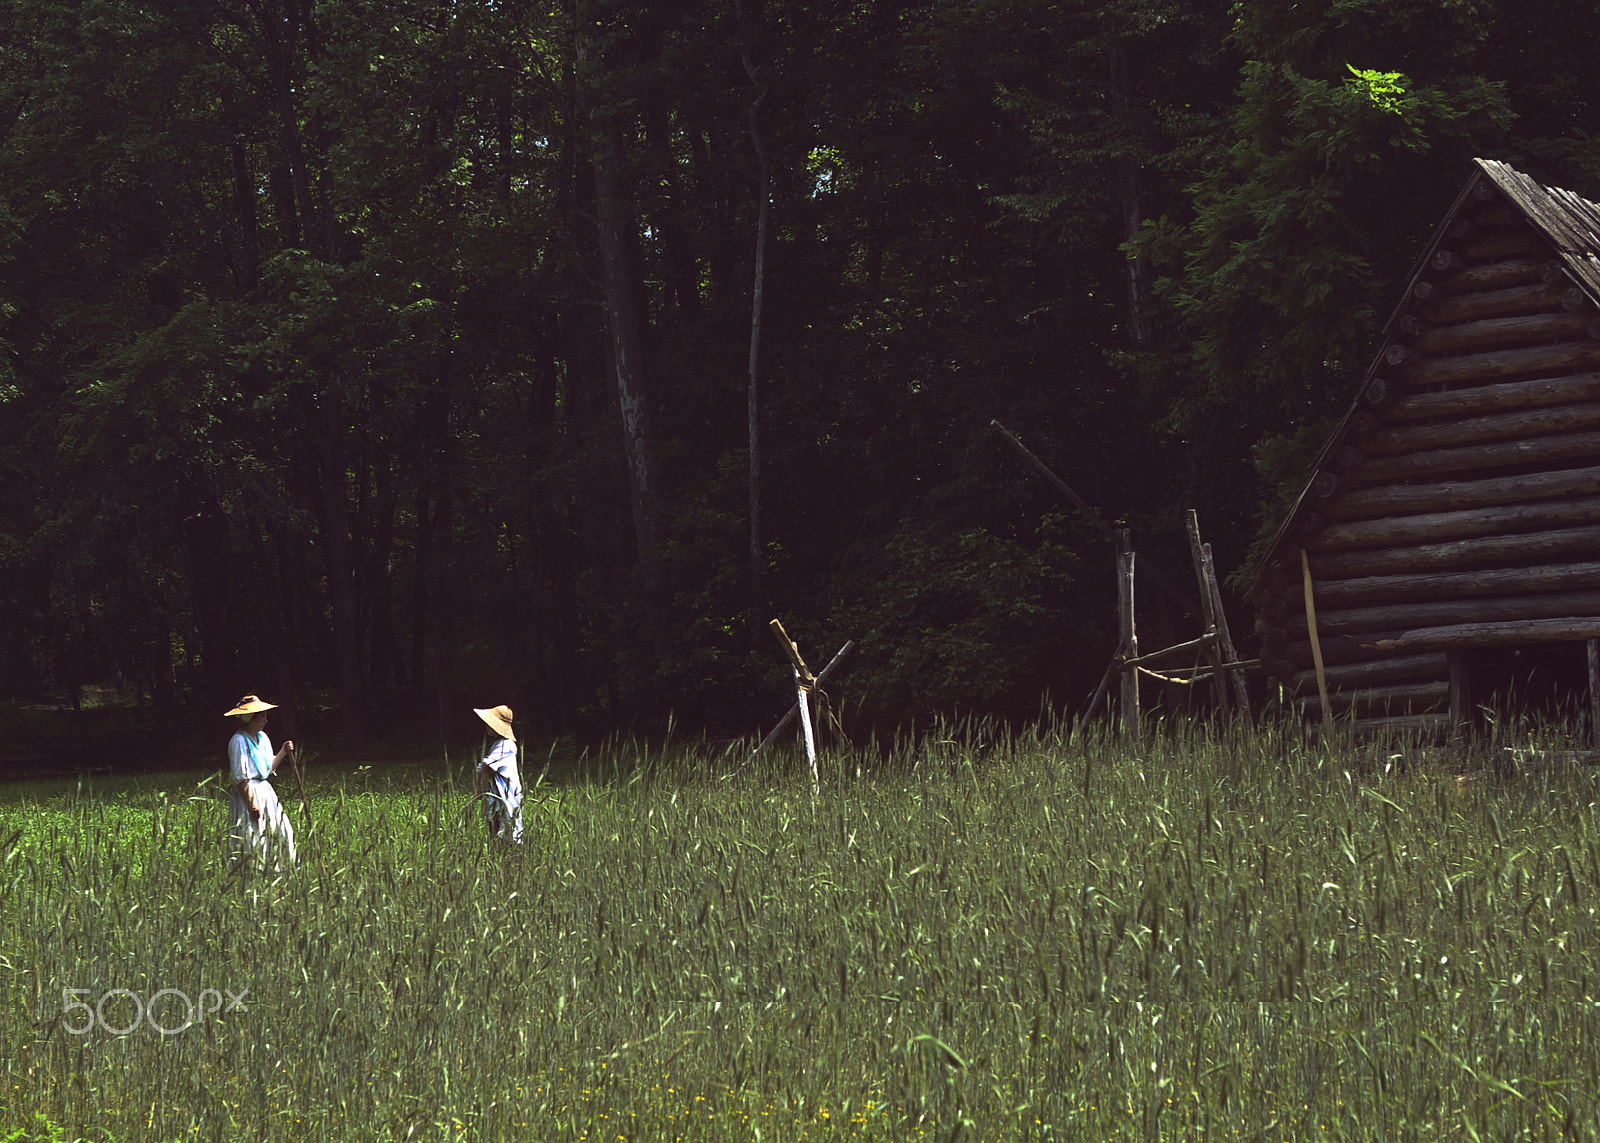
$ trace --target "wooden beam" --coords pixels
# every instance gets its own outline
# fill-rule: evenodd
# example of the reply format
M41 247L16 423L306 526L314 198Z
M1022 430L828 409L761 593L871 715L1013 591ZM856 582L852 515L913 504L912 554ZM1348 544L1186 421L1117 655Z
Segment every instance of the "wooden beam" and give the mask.
M1477 567L1482 568L1547 561L1553 558L1588 555L1600 549L1600 524L1548 531L1475 537L1468 539L1385 549L1329 553L1319 557L1320 574L1325 579L1342 579L1385 574L1418 573Z
M995 418L990 425L1007 439L1025 460L1089 519L1092 524L1115 545L1119 543L1118 533L1109 526L1095 509L1085 501L1052 471L1007 428ZM1149 573L1158 586L1167 593L1180 608L1183 615L1192 617L1199 614L1192 602L1160 570L1152 568Z
M1376 713L1408 714L1423 713L1448 700L1450 693L1450 684L1443 680L1354 690L1339 690L1330 693L1329 700L1336 715L1355 709L1367 708L1366 714L1374 713L1370 708L1387 708ZM1304 713L1321 716L1320 696L1308 696L1295 700L1295 706Z
M1318 590L1325 606L1343 607L1408 600L1430 600L1516 594L1528 594L1600 587L1600 562L1586 561L1536 566L1417 574L1382 575L1319 581ZM1289 606L1291 589L1285 588L1281 598ZM1299 607L1299 591L1293 590L1292 607Z
M1451 511L1600 494L1600 466L1585 467L1478 480L1373 487L1355 490L1320 502L1317 510L1326 521L1361 520L1409 514Z
M1470 623L1436 627L1425 627L1379 635L1364 635L1357 638L1361 646L1382 651L1423 650L1530 643L1583 641L1600 637L1600 616L1579 616L1554 619L1491 623Z
M1118 586L1119 622L1121 637L1121 654L1125 663L1138 660L1134 585L1135 555L1130 545L1130 532L1125 529L1118 532ZM1121 701L1122 733L1124 745L1136 749L1141 736L1139 700L1139 675L1136 669L1125 667L1121 673Z
M1332 524L1322 527L1306 545L1312 552L1331 552L1370 547L1428 543L1444 540L1561 528L1600 523L1600 496L1578 499L1483 507Z
M1324 660L1317 630L1314 599L1313 580L1306 551L1300 552L1303 577L1304 610L1318 691L1321 702L1322 719L1324 730L1330 733L1333 729L1332 716L1328 700L1328 686Z
M1576 374L1423 393L1394 394L1390 385L1380 377L1369 384L1368 391L1382 383L1383 391L1372 404L1382 404L1381 415L1386 422L1481 414L1573 403L1600 399L1600 372L1585 372Z
M1497 441L1528 439L1567 432L1593 429L1600 425L1600 402L1591 401L1545 408L1495 413L1451 422L1381 429L1357 437L1358 444L1370 458L1390 454L1409 454L1438 449L1474 446ZM1595 347L1596 358L1600 361L1600 346Z
M1401 656L1392 656L1327 667L1326 674L1328 685L1342 689L1366 687L1403 681L1428 681L1448 678L1448 656L1442 652ZM1307 668L1291 676L1289 680L1296 690L1306 689L1315 682L1315 672Z
M1471 722L1470 687L1470 674L1468 661L1464 651L1457 649L1449 652L1450 676L1448 683L1449 716L1452 728L1458 733L1464 732Z
M1425 353L1457 352L1489 346L1505 347L1539 342L1591 339L1594 335L1592 315L1586 312L1560 312L1490 318L1457 324L1438 326L1418 334L1413 341L1415 348Z
M1385 457L1366 457L1351 446L1352 456L1335 455L1335 462L1348 462L1338 469L1349 482L1362 485L1415 479L1423 477L1528 465L1536 465L1547 469L1564 462L1591 464L1600 457L1600 432L1586 432L1539 439L1521 439L1460 448L1444 449Z
M1480 319L1556 310L1578 310L1588 303L1585 295L1568 282L1556 281L1540 283L1455 295L1438 294L1419 308L1418 315L1429 323L1440 325Z
M1454 249L1470 263L1501 261L1509 257L1536 255L1547 256L1550 250L1548 241L1527 226L1479 234L1457 242Z
M1323 637L1416 627L1445 625L1478 621L1506 622L1589 614L1600 615L1600 589L1584 592L1561 592L1505 597L1393 603L1364 608L1332 609L1325 606L1319 611L1319 630ZM1301 616L1290 616L1284 634L1304 638L1308 636ZM1280 647L1289 646L1286 637Z
M1520 374L1548 373L1568 369L1576 370L1600 365L1600 344L1585 340L1560 343L1553 345L1500 350L1446 357L1424 357L1406 364L1398 375L1410 386L1457 383L1511 377Z
M1215 603L1206 577L1197 512L1191 508L1186 512L1185 525L1200 596L1204 626L1208 634L1216 631ZM1227 687L1220 668L1224 657L1218 641L1213 640L1208 650L1208 657L1216 668L1215 675L1214 697L1219 711L1225 713L1227 709Z
M1512 286L1553 281L1551 261L1535 258L1515 258L1495 262L1483 263L1467 267L1436 280L1436 285L1448 293L1459 294L1482 290L1497 290Z

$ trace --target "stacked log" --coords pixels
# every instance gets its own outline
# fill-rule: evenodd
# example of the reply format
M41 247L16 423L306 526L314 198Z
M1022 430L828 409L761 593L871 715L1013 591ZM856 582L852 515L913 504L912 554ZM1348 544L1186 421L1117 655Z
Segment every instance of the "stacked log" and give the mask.
M1573 279L1548 236L1548 223L1503 196L1485 174L1476 193L1465 195L1390 326L1390 337L1322 471L1314 476L1261 584L1262 661L1309 717L1321 717L1299 570L1304 550L1313 580L1319 640L1332 713L1365 726L1432 728L1447 720L1452 704L1452 660L1471 647L1600 638L1600 406L1600 315L1589 287Z

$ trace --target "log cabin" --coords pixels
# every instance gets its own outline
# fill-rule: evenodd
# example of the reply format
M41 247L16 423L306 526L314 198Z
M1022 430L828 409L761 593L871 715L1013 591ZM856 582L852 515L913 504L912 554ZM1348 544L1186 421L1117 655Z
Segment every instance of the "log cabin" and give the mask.
M1402 731L1435 736L1467 726L1491 686L1503 681L1507 655L1565 680L1576 703L1585 693L1600 649L1600 206L1567 191L1543 186L1502 162L1481 159L1415 266L1366 375L1249 582L1264 669L1287 702L1313 721L1324 717L1314 660L1321 656L1329 712L1361 732Z

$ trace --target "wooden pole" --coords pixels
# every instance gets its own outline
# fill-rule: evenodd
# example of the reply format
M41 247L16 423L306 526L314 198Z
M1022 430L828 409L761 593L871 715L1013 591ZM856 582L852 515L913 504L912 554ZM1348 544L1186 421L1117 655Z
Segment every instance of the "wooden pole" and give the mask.
M1209 634L1217 631L1216 604L1210 592L1201 543L1197 512L1191 508L1186 515L1186 529L1199 589L1205 630ZM1220 668L1224 658L1220 646L1213 642L1208 651L1208 657L1214 669L1214 693L1218 711L1225 716L1227 709L1227 685Z
M751 761L774 741L782 731L786 729L800 713L799 703L789 708L783 717L752 751ZM827 680L838 664L854 646L854 641L847 641L816 677L815 682L819 685Z
M1097 529L1115 544L1120 544L1119 532L1111 528L1094 508L1088 504L1022 443L1018 437L996 419L991 421L991 425L1004 436L1029 463L1071 503L1087 516ZM1149 573L1158 586L1170 596L1181 609L1183 615L1192 617L1197 614L1195 607L1179 588L1164 576L1159 570L1152 568Z
M1413 424L1356 433L1353 438L1369 457L1398 454L1407 455L1432 450L1473 446L1492 442L1522 439L1595 428L1600 422L1600 414L1591 402L1521 410L1488 412L1465 419L1435 424ZM1600 348L1596 348L1596 359L1600 361Z
M1327 689L1327 681L1317 632L1313 594L1313 581L1306 552L1301 548L1304 606L1321 706L1324 732L1331 738L1334 727Z
M1476 571L1472 570L1431 574L1403 574L1334 580L1325 577L1319 584L1319 594L1325 610L1330 603L1342 607L1372 603L1381 604L1410 600L1430 601L1475 596L1494 596L1578 589L1600 588L1600 562L1554 564L1525 568L1505 568ZM1297 583L1292 603L1298 608L1300 595ZM1286 594L1277 598L1288 601Z
M1465 650L1455 650L1448 653L1450 677L1449 682L1449 710L1452 735L1463 735L1470 721L1470 676Z
M1120 665L1120 655L1114 655L1108 665L1086 709L1083 720L1087 722L1093 718L1103 700L1108 692L1110 681L1117 675Z
M1442 357L1421 357L1405 364L1398 374L1407 385L1414 386L1442 383L1480 381L1485 378L1571 370L1600 364L1600 347L1590 340L1557 343L1552 345L1499 350Z
M1320 555L1319 572L1326 579L1337 579L1456 570L1515 562L1548 562L1552 557L1591 556L1600 546L1600 523L1521 534L1495 534L1402 547L1356 550Z
M1587 466L1557 471L1408 485L1378 486L1342 495L1319 504L1319 514L1330 521L1375 519L1384 517L1446 512L1572 498L1600 494L1600 467ZM1597 375L1596 397L1600 399L1600 375Z
M813 796L819 795L820 791L815 742L807 695L819 680L812 674L799 653L797 645L788 637L779 619L770 620L769 626L790 660L797 690L797 708L802 725Z
M1216 576L1211 547L1208 543L1202 545L1202 558L1207 587L1212 603L1218 631L1221 662L1233 662L1239 658L1232 642ZM1241 669L1225 672L1232 683L1239 712L1248 723L1252 717L1245 678ZM1219 662L1219 672L1223 669Z
M1600 749L1600 639L1592 638L1586 641L1588 676L1591 713L1591 746L1596 749Z
M801 676L800 669L796 668L794 674L798 694L797 707L802 725L807 760L813 796L816 797L820 792L819 776L816 758L816 748L808 701L809 687Z
M1488 444L1382 457L1368 457L1359 449L1344 445L1334 452L1334 465L1353 484L1370 484L1408 480L1422 477L1535 464L1549 466L1566 460L1591 465L1596 452L1600 450L1600 432L1582 432L1536 439L1508 439Z
M1123 665L1121 683L1122 717L1122 733L1125 746L1136 749L1141 737L1139 698L1139 678L1137 667L1126 667L1127 660L1139 658L1135 618L1134 573L1135 555L1130 546L1130 532L1124 528L1118 532L1118 565L1119 619Z

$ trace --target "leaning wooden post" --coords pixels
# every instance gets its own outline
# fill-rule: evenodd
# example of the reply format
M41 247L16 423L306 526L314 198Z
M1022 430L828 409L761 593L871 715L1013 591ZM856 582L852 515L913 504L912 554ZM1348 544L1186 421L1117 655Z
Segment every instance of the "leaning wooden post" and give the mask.
M1218 583L1210 543L1202 544L1202 559L1207 585L1207 594L1211 601L1219 639L1220 663L1234 663L1238 661L1238 655L1232 641ZM1232 683L1239 712L1247 723L1252 719L1247 686L1243 670L1233 669L1226 672ZM1219 674L1224 670L1219 663Z
M1216 608L1209 586L1196 511L1189 508L1186 518L1186 528L1199 589L1204 629L1207 634L1216 630ZM1222 668L1223 663L1232 659L1231 655L1225 660L1219 643L1213 643L1209 649L1208 657L1214 670L1213 684L1218 711L1225 716L1227 711L1227 685Z
M1317 630L1313 594L1313 582L1306 551L1302 548L1300 553L1303 576L1303 587L1304 605L1316 679L1322 711L1325 736L1331 739L1334 727L1327 686L1326 674Z
M1600 749L1600 639L1591 638L1586 641L1589 691L1591 711L1591 744L1593 748Z
M801 702L791 707L782 718L752 751L751 760L761 753L794 719L805 703ZM847 641L815 678L815 684L819 686L828 679L838 664L854 646L854 641Z
M1130 548L1130 530L1124 529L1118 531L1118 593L1120 636L1120 655L1124 661L1138 658L1138 650L1134 604L1134 576L1135 554ZM1123 665L1121 687L1123 740L1126 746L1137 747L1140 740L1140 722L1138 676L1138 667Z
M805 664L798 651L798 647L787 635L778 619L773 619L769 625L790 660L797 690L797 706L802 724L813 796L817 796L820 792L814 733L808 703L808 694L817 681Z

